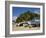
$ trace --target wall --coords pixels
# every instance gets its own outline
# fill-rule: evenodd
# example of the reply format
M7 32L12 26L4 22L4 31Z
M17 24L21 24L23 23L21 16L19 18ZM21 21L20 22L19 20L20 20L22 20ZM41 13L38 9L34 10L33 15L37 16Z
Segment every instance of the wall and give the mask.
M4 1L6 0L0 0L0 38L4 38L5 34L5 9L4 11L5 7L4 9L5 5ZM15 37L18 38L46 38L46 20L45 21L45 35L35 36L31 36L19 37ZM14 0L17 1L21 1L32 2L42 2L46 3L46 1L46 0ZM46 9L46 4L45 5L45 11ZM45 17L46 15L46 10L45 12ZM46 17L44 18L46 19Z

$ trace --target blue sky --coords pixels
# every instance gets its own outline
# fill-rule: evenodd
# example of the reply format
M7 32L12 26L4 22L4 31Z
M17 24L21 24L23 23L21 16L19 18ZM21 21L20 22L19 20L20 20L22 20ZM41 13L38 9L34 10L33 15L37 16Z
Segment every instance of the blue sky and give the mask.
M40 8L34 8L22 7L12 7L12 12L13 16L12 14L13 18L14 16L18 17L20 14L25 12L30 11L34 13L40 13Z

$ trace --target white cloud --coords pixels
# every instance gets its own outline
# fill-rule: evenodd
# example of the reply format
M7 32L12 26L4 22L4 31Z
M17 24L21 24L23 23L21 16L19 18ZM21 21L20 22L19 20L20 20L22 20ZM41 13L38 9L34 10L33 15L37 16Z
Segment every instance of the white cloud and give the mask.
M38 11L34 11L34 13L39 14L40 14L39 9Z
M16 21L17 17L15 15L14 17L13 15L12 20Z

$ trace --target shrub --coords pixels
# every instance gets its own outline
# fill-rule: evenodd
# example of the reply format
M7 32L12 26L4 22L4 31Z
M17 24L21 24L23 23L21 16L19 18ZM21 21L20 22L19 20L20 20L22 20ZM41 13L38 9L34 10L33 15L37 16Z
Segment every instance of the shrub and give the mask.
M23 27L28 27L28 25L27 25Z
M32 28L32 26L29 26L29 28Z

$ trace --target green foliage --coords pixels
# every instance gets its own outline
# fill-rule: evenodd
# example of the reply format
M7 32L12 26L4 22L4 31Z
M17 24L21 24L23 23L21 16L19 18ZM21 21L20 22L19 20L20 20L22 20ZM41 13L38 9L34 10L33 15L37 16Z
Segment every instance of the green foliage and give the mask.
M23 27L29 27L27 26L29 25L25 26Z
M29 26L29 28L32 28L32 26Z
M40 15L33 13L29 11L25 12L21 14L20 15L16 20L16 22L20 22L32 20L33 18L38 17L40 18Z

